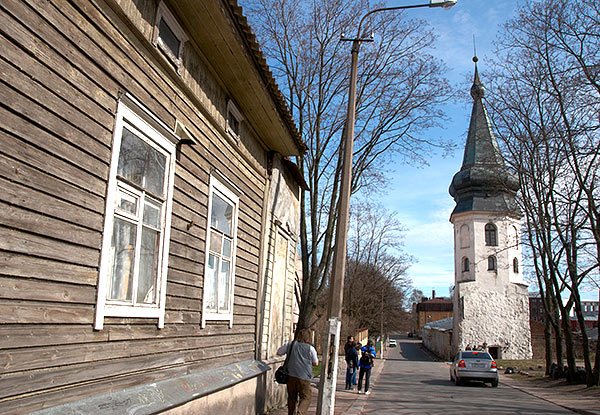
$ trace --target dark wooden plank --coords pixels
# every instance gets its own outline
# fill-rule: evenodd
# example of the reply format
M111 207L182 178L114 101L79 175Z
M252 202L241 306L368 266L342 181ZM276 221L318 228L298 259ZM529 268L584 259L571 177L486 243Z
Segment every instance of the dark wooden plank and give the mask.
M27 278L46 279L44 280L90 285L96 286L98 278L98 271L97 267L88 267L31 256L27 253L23 254L0 251L0 276L15 276Z
M66 56L77 61L77 55L72 47L67 44L64 48L52 49L44 40L48 32L41 33L41 38L19 23L19 19L15 19L5 12L0 11L0 25L3 29L4 34L2 36L7 42L14 43L25 53L29 54L47 68L51 72L55 73L75 88L79 90L96 102L107 111L113 113L116 108L116 95L108 94L105 90L117 91L117 84L107 76L89 63L75 65L65 58ZM67 52L62 56L58 51Z
M168 278L167 281L167 296L179 297L189 299L202 299L202 288L185 284L177 283ZM168 276L171 277L171 275Z
M50 195L25 187L13 182L0 178L0 200L8 202L10 204L30 210L36 211L46 216L50 216L63 221L68 222L83 224L88 228L100 232L103 228L104 217L101 214L87 210L79 209L70 203L60 200Z
M202 274L198 273L188 272L175 269L169 267L168 272L168 276L167 280L172 283L183 284L190 286L196 287L201 289L203 286L203 270L199 269L199 272L202 272Z
M25 233L17 230L0 227L0 249L13 252L25 254L82 265L87 266L97 266L99 259L99 250L75 245L32 234Z
M91 382L82 382L64 387L48 388L46 392L39 394L24 394L12 399L0 401L0 413L13 413L16 407L20 413L28 413L48 408L72 401L105 394L114 391L151 383L188 374L194 372L206 370L215 367L224 366L233 362L253 359L254 351L239 353L233 356L217 356L209 361L202 361L186 365L181 365L140 372L114 378L112 377L95 380Z
M100 249L101 241L101 236L100 232L88 229L60 220L49 217L14 206L0 202L0 224L8 228L18 229L27 232L36 234L70 243L86 246L95 249Z
M175 324L167 325L162 329L158 329L156 325L137 326L125 325L105 325L105 329L109 334L110 341L127 340L138 340L162 338L178 338L201 337L209 337L213 338L221 335L254 334L254 325L235 325L231 328L226 325L213 325L203 328L198 324L177 325Z
M101 137L109 134L112 128L112 124L110 119L105 120L104 126L91 117L99 116L98 118L104 116L105 112L86 114L84 113L49 90L45 84L38 82L32 78L4 60L0 58L0 73L2 73L3 81L21 94L27 97L58 117L64 120L78 129L91 137ZM77 101L77 94L72 100Z
M91 190L98 189L97 193L103 189L96 183L100 180L105 181L108 176L108 163L110 159L110 150L103 151L104 159L100 159L74 146L70 142L64 141L62 137L49 132L53 128L45 124L49 120L32 121L5 109L0 107L0 116L4 121L2 129L10 133L11 135L4 133L3 141L10 139L17 143L17 136L19 145L17 149L11 149L11 153L5 148L8 154L24 153L32 158L31 163L39 158L32 149L32 145L43 149L46 154L46 160L52 155L55 161L47 168L52 168L52 173L84 188L87 182ZM58 167L66 169L70 174L62 174ZM1 83L0 87L4 87ZM23 105L27 105L27 101Z
M94 316L94 307L88 306L47 303L14 301L12 300L0 300L0 324L92 324Z
M74 80L69 82L57 74L52 66L46 66L30 53L33 51L25 51L19 48L15 43L11 42L5 37L0 34L0 49L5 60L13 65L26 74L31 78L31 83L36 82L51 88L53 92L86 114L93 114L93 119L101 125L110 128L114 115L112 109L115 109L115 101L111 98L108 99L104 107L92 99L97 93L98 88L94 88L94 94L81 90L81 83Z
M71 203L73 207L69 211L75 221L77 217L79 209L84 208L99 213L104 214L105 202L104 198L50 176L17 160L4 157L0 161L0 177L4 177L10 181L41 191L67 202Z
M83 285L68 284L29 279L1 277L0 280L0 298L4 299L19 300L48 301L52 302L67 303L89 304L96 305L96 288Z
M175 118L161 102L169 102L169 97L164 94L164 88L157 87L154 83L148 82L148 76L151 71L149 67L141 68L137 62L132 62L140 53L136 50L131 48L124 52L114 46L113 42L126 33L133 38L128 27L122 24L120 28L122 32L115 31L113 36L107 38L105 33L97 29L104 19L88 2L78 5L86 10L86 16L81 15L72 5L64 2L54 5L47 1L28 0L29 6L40 14L23 20L24 24L29 26L37 21L45 26L47 32L54 31L45 41L57 48L64 48L67 43L76 39L77 53L83 57L88 58L99 68L119 83L125 89L131 92L153 112L169 126L175 126ZM17 14L26 12L26 7L16 7L11 4L10 11ZM156 80L161 78L155 75Z
M28 348L43 346L46 347L58 345L73 344L107 341L109 338L109 331L96 331L89 325L15 325L2 325L0 328L0 344L3 349L19 348L24 350Z
M56 158L49 153L36 148L0 130L0 140L7 146L3 148L6 155L20 162L58 178L63 181L87 190L92 193L97 197L103 197L105 188L105 181L97 178L84 171L78 165L68 163Z
M36 125L49 130L54 135L68 141L80 149L99 154L103 156L100 160L109 160L108 149L95 140L86 135L65 121L59 118L47 110L36 103L28 99L13 89L8 87L4 84L0 83L0 101L8 106L12 110ZM110 140L111 134L107 131L104 138L106 140ZM95 183L92 180L90 184L93 191Z
M140 356L158 356L166 352L172 353L177 352L184 353L188 361L190 353L197 353L201 350L213 350L213 353L203 353L201 358L210 357L217 353L215 347L221 347L225 350L244 344L253 344L253 333L231 334L212 337L189 337L150 339L135 342L125 341L116 341L70 345L55 345L51 347L40 347L21 349L0 350L0 365L3 369L3 375L13 372L28 371L40 369L51 369L60 370L62 366L87 363L99 363L111 359L117 360Z
M166 300L165 309L171 311L186 310L193 311L197 311L201 309L201 297L193 299L168 295Z
M130 357L119 359L110 359L88 363L81 363L32 371L18 372L0 375L0 397L7 397L44 390L50 387L58 387L105 378L121 376L142 371L157 370L168 366L185 365L198 361L206 362L215 357L240 354L253 352L253 342L244 343L221 346L204 347L200 349L183 353L179 351ZM235 358L231 358L229 362L238 360Z

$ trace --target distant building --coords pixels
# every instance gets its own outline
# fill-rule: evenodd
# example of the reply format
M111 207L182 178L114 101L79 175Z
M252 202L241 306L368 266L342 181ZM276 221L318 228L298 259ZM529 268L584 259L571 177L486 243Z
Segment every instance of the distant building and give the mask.
M533 293L529 295L529 305L530 321L535 322L540 322L545 323L546 319L545 310L543 300L537 293Z
M428 323L433 322L447 318L452 317L453 311L452 301L448 298L442 297L435 297L435 291L432 291L432 299L424 298L422 301L416 305L417 321L417 331L421 336L423 327Z

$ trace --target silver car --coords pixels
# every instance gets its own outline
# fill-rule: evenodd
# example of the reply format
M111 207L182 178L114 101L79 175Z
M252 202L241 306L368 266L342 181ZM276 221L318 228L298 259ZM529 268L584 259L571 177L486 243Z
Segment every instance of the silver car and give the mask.
M480 351L459 351L452 362L450 368L450 379L456 383L456 385L461 385L464 381L475 380L490 383L492 387L498 387L498 379L497 364L489 353Z

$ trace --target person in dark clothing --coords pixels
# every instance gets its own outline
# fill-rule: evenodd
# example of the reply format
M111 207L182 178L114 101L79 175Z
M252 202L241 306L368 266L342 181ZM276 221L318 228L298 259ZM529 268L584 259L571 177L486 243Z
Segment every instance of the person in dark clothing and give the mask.
M373 360L376 356L372 341L368 339L367 345L361 348L362 355L359 361L359 372L358 393L361 393L363 377L365 378L365 394L369 394L372 392L369 391L371 370L373 366Z
M346 373L346 383L345 390L352 390L353 381L352 381L355 376L356 371L358 367L358 355L357 351L355 347L355 343L352 336L348 336L348 341L345 346L345 358L347 366Z

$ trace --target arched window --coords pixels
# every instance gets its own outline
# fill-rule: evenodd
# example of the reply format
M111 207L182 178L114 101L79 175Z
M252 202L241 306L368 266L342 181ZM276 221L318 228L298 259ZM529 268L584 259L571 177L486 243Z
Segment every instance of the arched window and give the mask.
M516 226L513 226L513 231L515 246L515 248L519 248L520 241L519 232Z
M497 270L496 269L496 257L494 256L489 256L488 259L488 270L493 271Z
M514 273L518 273L519 271L519 263L517 258L514 258L513 261L513 271Z
M470 246L470 240L469 229L468 225L464 224L460 227L459 237L460 241L460 247L462 248L466 248Z
M464 272L468 272L470 269L470 263L468 258L466 257L464 257L462 261L462 271Z
M485 241L487 246L496 246L498 245L497 240L497 229L495 225L490 223L489 223L485 225Z

